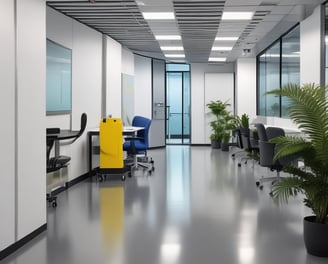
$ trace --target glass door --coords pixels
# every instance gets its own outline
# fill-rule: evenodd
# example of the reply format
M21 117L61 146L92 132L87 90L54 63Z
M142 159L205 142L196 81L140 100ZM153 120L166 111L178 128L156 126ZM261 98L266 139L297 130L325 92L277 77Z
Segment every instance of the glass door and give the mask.
M166 76L166 140L166 144L190 144L190 72L180 71L167 71Z

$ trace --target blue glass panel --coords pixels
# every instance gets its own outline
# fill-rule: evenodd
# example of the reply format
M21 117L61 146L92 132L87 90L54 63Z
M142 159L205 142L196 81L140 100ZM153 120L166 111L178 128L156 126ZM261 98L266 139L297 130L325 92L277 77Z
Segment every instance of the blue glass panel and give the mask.
M47 43L46 70L46 112L58 112L65 111L63 112L71 111L71 73L72 55L72 51L53 42L47 39Z
M184 71L182 72L188 71L186 72L190 71L190 65L188 64L166 64L166 71L177 71L179 72Z

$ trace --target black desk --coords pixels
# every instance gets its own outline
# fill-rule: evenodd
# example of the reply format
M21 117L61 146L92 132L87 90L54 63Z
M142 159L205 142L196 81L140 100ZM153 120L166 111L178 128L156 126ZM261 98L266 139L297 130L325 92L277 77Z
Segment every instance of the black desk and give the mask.
M53 133L53 131L48 131L48 128L47 130L47 135L46 133L47 138L50 138L55 139L55 155L56 157L59 156L59 141L62 140L74 139L78 135L79 131L69 130L59 130L59 134L58 131Z

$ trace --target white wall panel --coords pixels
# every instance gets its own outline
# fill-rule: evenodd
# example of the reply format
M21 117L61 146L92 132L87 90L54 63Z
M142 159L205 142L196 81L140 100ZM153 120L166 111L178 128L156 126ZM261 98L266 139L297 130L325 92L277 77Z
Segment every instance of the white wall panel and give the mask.
M208 64L196 63L192 63L191 66L191 138L192 136L191 143L194 144L204 144L209 141L208 136L204 133L206 133L205 128L208 125L205 120L204 94L205 88L205 73L234 73L234 65L232 64L212 65Z
M0 97L0 104L1 122L2 125L1 134L2 139L0 151L0 165L1 169L0 186L0 210L1 214L0 235L0 252L14 242L15 236L15 80L15 35L14 12L14 4L12 0L2 0L0 3L0 27L1 37L0 62L0 78L1 82Z
M121 84L122 62L122 48L121 44L114 40L109 37L106 37L107 45L107 56L106 91L106 116L111 115L114 117L121 117Z
M88 117L87 128L84 134L79 139L69 146L71 158L69 176L69 181L87 172L87 135L88 127L97 127L101 118L101 105L102 73L102 35L94 30L78 22L74 21L73 26L73 41L72 64L72 126L73 130L80 130L80 118L82 113L85 112Z
M234 105L234 77L233 73L205 73L205 80L204 99L204 103L203 105L205 113L204 118L205 122L204 126L205 132L205 143L210 143L211 128L209 123L214 120L212 115L210 111L206 105L211 101L221 100L222 102L226 102L231 105L227 107L227 110L233 113Z
M135 55L134 62L135 60L135 90L134 94L135 98L135 109L134 114L143 116L151 118L152 114L151 115L152 93L152 76L151 59L146 57Z
M47 7L46 10L46 30L47 38L64 46L65 47L72 49L73 43L73 37L72 33L73 29L73 20L70 18L60 13L49 7Z
M236 113L239 117L244 113L248 114L251 120L256 117L256 58L241 58L237 60L236 65L237 70L236 71Z
M300 84L311 83L320 84L321 62L321 6L318 6L314 11L312 15L300 23L300 72Z
M46 168L45 159L46 153L45 114L45 102L46 48L46 30L45 26L46 18L45 9L46 11L45 1L39 0L17 0L17 84L18 90L17 99L17 114L18 118L17 137L17 167L17 207L17 238L20 239L27 235L46 223L46 205L45 201L46 193Z
M122 73L130 75L134 75L134 55L130 50L126 48L122 48Z

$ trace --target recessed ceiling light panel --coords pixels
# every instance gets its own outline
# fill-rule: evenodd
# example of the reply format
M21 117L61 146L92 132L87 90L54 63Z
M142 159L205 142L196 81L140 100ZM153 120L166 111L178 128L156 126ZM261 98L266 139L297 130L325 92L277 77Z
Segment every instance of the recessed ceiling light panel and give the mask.
M227 58L225 57L209 57L209 60L207 61L212 62L225 62Z
M174 13L172 12L142 12L144 19L151 20L160 20L175 19Z
M162 49L160 50L167 51L180 51L184 50L182 46L164 46L160 47Z
M165 54L165 57L170 58L185 58L185 55L183 54Z
M238 40L239 37L216 37L215 40L218 41L234 41Z
M213 46L212 49L212 51L231 51L233 47L229 47L225 46L226 47L220 46Z
M155 38L157 40L181 40L181 36L177 35L156 35Z
M224 20L251 20L253 16L254 12L223 12L221 19Z

